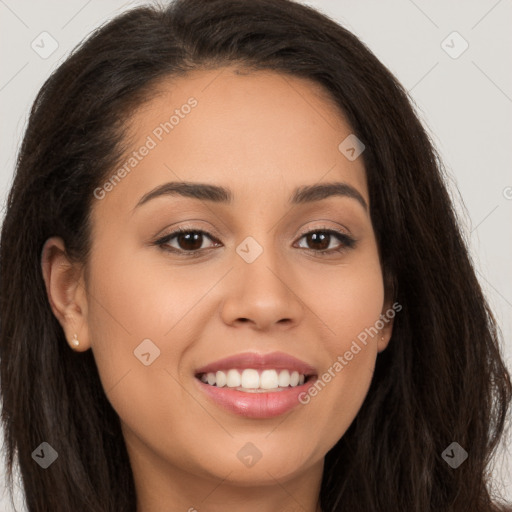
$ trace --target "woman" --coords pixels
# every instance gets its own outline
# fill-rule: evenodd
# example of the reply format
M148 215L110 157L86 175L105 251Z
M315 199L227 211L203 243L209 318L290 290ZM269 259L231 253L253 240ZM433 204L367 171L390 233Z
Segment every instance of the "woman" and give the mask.
M164 8L140 7L123 14L92 34L50 77L36 98L20 152L1 237L1 389L9 473L17 452L29 511L218 511L233 507L247 511L506 511L492 492L487 467L504 431L512 388L501 354L496 324L479 286L445 186L441 164L401 85L354 35L311 8L286 0L179 0Z

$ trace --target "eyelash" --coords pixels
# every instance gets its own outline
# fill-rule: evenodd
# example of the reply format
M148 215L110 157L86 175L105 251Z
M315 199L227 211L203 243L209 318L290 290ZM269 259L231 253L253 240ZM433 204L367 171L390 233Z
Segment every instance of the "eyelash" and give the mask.
M181 234L200 234L205 235L213 241L217 242L216 238L207 232L199 229L195 229L187 227L181 227L154 242L154 244L159 246L163 250L171 253L183 255L186 257L198 257L202 255L203 251L207 251L209 249L200 249L188 251L174 248L169 249L165 247L172 239ZM317 228L301 234L299 240L312 233L322 233L331 235L338 239L342 244L340 248L320 251L312 249L305 249L306 251L311 252L318 256L323 257L336 253L342 253L347 250L355 247L357 240L339 231L327 228Z

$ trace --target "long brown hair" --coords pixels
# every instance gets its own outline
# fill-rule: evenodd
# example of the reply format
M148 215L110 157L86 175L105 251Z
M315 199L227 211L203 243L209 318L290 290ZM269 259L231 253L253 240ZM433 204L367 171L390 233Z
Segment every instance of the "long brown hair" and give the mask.
M313 8L287 0L178 0L166 6L142 6L126 12L93 32L46 81L34 102L17 161L16 171L2 228L0 254L0 359L2 410L9 489L12 485L13 462L17 456L29 512L135 512L135 489L118 416L104 394L91 350L77 354L68 347L62 328L50 309L40 266L40 254L47 237L62 236L70 258L85 263L89 260L93 191L110 176L125 150L123 127L134 107L149 99L158 79L186 74L191 69L210 69L233 63L252 69L266 69L314 80L328 92L366 148L363 154L372 208L371 215L388 290L402 306L388 348L378 355L373 381L363 405L347 432L326 455L320 500L324 512L496 511L488 467L505 430L512 390L511 381L500 352L501 335L478 282L445 185L445 170L403 87L356 36ZM45 440L59 453L58 461L44 471L33 461L32 452ZM454 470L441 455L454 440L469 452L467 460Z

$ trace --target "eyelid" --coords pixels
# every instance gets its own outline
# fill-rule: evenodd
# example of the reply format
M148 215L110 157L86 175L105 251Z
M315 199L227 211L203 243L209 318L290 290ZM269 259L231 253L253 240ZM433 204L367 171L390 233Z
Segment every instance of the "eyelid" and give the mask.
M206 228L199 227L199 226L192 223L199 222L194 219L190 220L185 222L185 224L180 223L176 223L170 226L164 230L164 234L157 236L156 239L157 241L170 236L171 235L175 235L181 232L190 232L188 231L198 232L202 233L213 239L219 240L218 239L224 236L220 233L211 225ZM178 224L178 227L174 227Z
M305 230L301 230L299 236L303 236L309 233L316 231L327 231L336 232L347 236L348 237L352 237L349 230L340 224L338 224L339 227L328 226L324 224L325 225L309 227Z

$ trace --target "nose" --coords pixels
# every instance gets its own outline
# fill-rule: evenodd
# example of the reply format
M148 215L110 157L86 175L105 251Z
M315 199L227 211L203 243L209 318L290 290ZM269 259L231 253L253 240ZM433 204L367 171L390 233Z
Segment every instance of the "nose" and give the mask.
M275 325L279 325L285 328L290 328L298 323L304 310L304 304L300 295L299 277L290 265L282 262L272 255L270 250L264 250L257 259L249 263L238 256L225 288L225 298L221 312L223 321L229 325L248 323L255 329L263 331L270 329Z

